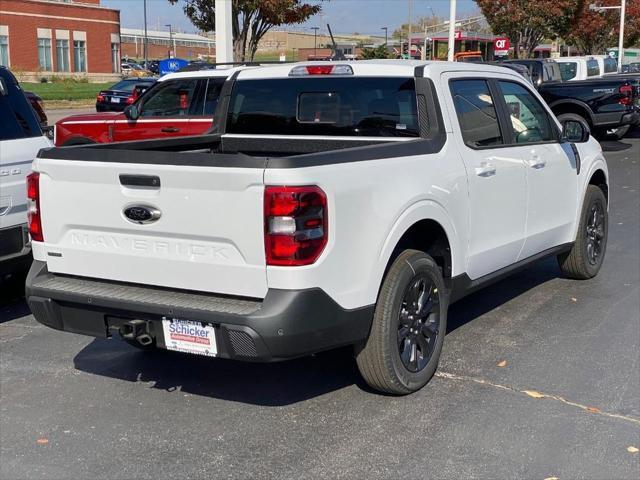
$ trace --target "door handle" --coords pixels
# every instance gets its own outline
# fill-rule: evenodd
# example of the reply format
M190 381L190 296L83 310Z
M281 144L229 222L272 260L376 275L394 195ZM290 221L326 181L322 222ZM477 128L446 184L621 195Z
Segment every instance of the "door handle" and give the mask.
M166 133L176 133L180 131L180 129L175 127L166 127L161 129L161 132Z
M482 162L479 167L476 167L475 170L476 175L483 177L488 177L492 176L496 174L496 168L493 164L486 162Z
M527 160L527 163L529 167L537 169L544 168L546 165L546 160L545 160L538 155L532 155L531 159Z

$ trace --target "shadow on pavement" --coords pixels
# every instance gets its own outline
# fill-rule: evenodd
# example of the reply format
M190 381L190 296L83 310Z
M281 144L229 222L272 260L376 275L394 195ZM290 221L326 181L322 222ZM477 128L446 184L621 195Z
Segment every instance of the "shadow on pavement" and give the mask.
M75 368L85 372L131 382L154 382L153 388L171 391L178 389L185 393L264 406L285 406L319 396L355 384L362 390L371 391L363 381L358 373L351 348L343 348L285 362L268 364L248 363L186 355L164 351L141 352L115 337L109 340L95 339L74 357ZM554 259L538 263L534 267L487 288L453 305L450 310L448 333L544 282L557 277L559 270Z

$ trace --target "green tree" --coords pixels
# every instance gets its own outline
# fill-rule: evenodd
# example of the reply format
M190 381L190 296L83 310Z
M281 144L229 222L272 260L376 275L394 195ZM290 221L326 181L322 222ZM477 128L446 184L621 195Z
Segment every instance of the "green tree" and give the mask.
M514 56L518 59L521 49L526 58L531 57L534 50L544 38L563 37L570 33L586 0L475 0L490 26L494 34L507 36L511 41L514 47Z
M573 28L564 38L567 43L576 47L585 54L600 54L605 52L606 48L618 45L620 17L617 10L593 11L589 9L590 2L584 2ZM640 40L640 0L627 0L626 6L624 47L629 48ZM620 4L619 0L591 0L598 6L616 6Z
M321 11L320 0L313 3L307 3L300 0L232 0L234 13L232 22L234 54L235 61L253 61L260 40L271 28L278 26L302 23ZM196 27L202 31L207 32L215 31L215 0L168 0L171 4L182 3L185 14Z
M361 58L366 60L367 59L385 59L390 57L388 51L387 46L383 44L377 47L362 48Z

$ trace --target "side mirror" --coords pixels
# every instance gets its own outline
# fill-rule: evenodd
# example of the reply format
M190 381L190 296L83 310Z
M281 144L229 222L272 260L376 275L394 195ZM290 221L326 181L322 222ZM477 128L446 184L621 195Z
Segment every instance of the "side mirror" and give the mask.
M571 143L583 143L589 141L590 133L589 126L584 121L571 119L573 120L565 120L562 124L562 140Z
M134 121L138 119L140 113L137 106L135 105L129 105L131 106L127 106L124 110L124 115L130 120Z

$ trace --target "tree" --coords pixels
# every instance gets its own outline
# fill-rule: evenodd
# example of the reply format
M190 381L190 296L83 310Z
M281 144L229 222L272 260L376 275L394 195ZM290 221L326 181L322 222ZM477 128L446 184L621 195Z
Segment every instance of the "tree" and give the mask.
M366 60L367 59L384 59L389 58L389 54L387 46L383 44L377 47L365 48L362 49L361 58Z
M574 25L583 6L588 0L475 0L495 34L508 36L514 47L514 56L518 59L521 48L524 52L525 57L531 57L534 50L544 38L555 38L559 36L566 36Z
M606 48L618 45L620 17L618 10L608 10L601 12L589 10L589 2L585 2L580 10L575 23L571 31L564 39L568 44L575 46L584 54L597 54L604 53ZM628 0L626 4L624 46L629 47L640 41L640 0ZM596 1L592 0L598 6L616 6L620 4L620 0L604 0Z
M276 26L302 23L321 11L320 0L312 4L299 0L232 0L234 13L232 22L234 54L235 61L249 61L253 60L260 41L267 31ZM215 31L215 0L182 0L184 13L197 28L205 32ZM181 0L167 0L174 5Z

